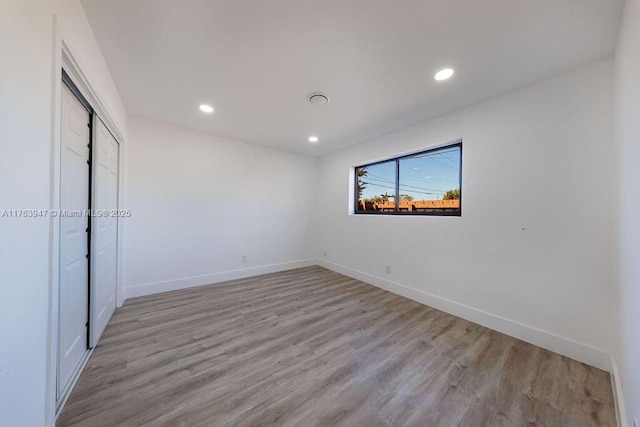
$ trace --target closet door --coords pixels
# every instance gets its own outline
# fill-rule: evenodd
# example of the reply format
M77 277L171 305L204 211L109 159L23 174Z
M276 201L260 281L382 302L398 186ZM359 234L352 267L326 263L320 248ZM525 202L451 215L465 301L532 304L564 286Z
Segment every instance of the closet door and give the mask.
M119 145L101 120L94 114L94 127L95 131L93 149L92 205L93 209L91 241L92 250L91 289L91 347L95 346L116 308L117 270L117 242L118 236L117 229L118 189Z
M60 200L61 213L60 218L59 313L58 360L58 396L64 391L88 349L89 277L88 263L89 249L88 244L89 220L86 214L89 207L89 183L90 123L90 114L67 86L62 84L61 135L61 177Z

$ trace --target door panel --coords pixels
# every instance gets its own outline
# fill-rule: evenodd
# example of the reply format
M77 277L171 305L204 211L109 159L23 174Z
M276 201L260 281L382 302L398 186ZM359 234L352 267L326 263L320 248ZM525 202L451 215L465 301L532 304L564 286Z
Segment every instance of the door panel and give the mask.
M59 326L58 371L58 396L66 387L88 348L88 311L89 297L88 274L88 218L85 212L89 205L89 173L90 115L67 86L63 84L62 100L61 147L60 229Z
M91 347L95 346L115 310L116 304L117 272L117 215L101 215L92 217L92 312ZM118 175L119 147L117 142L100 119L96 115L94 122L95 136L93 154L93 201L92 205L95 212L113 211L118 209Z

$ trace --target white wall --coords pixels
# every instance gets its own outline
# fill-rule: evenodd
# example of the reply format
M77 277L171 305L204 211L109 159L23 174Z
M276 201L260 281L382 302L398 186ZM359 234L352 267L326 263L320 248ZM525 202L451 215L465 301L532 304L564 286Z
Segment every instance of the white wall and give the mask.
M146 290L186 285L284 266L327 252L327 260L416 290L452 300L451 310L461 310L459 303L598 348L610 349L614 233L612 215L614 181L611 150L612 119L611 62L603 62L569 73L476 106L366 143L320 160L319 201L313 200L316 161L133 118L127 164L129 190L126 207L134 211L128 226L126 283L131 293L143 290L134 286L157 283ZM121 130L127 135L127 115L80 4L75 0L3 0L0 13L0 209L43 208L51 207L52 103L55 98L53 13L58 17L58 30ZM0 219L0 341L0 424L8 426L38 426L46 424L47 333L50 297L50 219ZM356 164L460 138L464 138L464 210L462 218L433 218L353 217L347 215L348 168ZM638 221L634 220L640 155L638 122L640 91L638 84L639 0L627 0L627 13L618 51L619 134L623 195L619 233L621 251L617 356L623 380L629 416L638 415L640 398L638 324L638 265L633 262L640 240ZM309 230L315 202L321 211L317 230ZM262 211L242 210L256 201L267 207ZM169 224L168 234L159 234L153 224ZM393 265L392 275L383 274L386 263ZM249 256L247 265L239 263L241 253ZM310 251L313 236L318 236L318 245Z
M127 194L126 207L133 212L126 225L125 256L126 260L125 285L128 297L296 267L311 263L312 223L317 161L313 158L261 147L138 118L130 118L127 154ZM241 255L247 255L247 264L241 263Z
M319 160L319 232L318 258L326 251L324 265L584 361L607 369L611 344L614 249L615 176L612 148L613 60L606 60L507 94L466 109L367 142ZM452 141L463 138L463 217L442 217L349 216L349 171L352 166ZM392 266L392 274L384 274L385 263Z
M55 98L54 65L60 55L54 55L54 36L53 13L57 14L59 35L68 43L94 87L122 130L126 130L126 112L103 60L81 6L76 0L4 0L0 6L0 158L0 209L48 209L51 205L52 103ZM51 421L47 416L48 325L50 302L50 218L26 219L0 218L0 285L2 292L0 307L0 423L4 426L41 426Z
M127 124L128 114L99 47L83 8L78 0L52 0L52 8L57 17L60 34L77 61L83 72L89 79L92 87L107 110L116 125L126 140L127 134Z
M619 164L620 172L618 185L620 189L618 226L619 286L617 297L615 328L616 333L615 358L619 370L626 408L627 420L630 426L634 417L640 422L640 265L639 261L640 245L640 74L640 0L627 0L626 2L616 55L616 135L619 151Z

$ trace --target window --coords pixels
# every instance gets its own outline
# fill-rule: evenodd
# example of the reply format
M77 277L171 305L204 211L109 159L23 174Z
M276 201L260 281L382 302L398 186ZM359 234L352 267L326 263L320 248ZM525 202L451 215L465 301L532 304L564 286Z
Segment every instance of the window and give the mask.
M461 187L462 141L451 145L361 166L355 168L355 214L439 215L444 216L461 216Z

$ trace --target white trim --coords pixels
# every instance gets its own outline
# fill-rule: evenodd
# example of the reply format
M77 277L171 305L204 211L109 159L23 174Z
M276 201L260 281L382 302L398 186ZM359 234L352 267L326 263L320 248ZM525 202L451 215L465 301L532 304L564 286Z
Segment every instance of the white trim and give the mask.
M57 369L58 341L59 279L59 218L50 215L49 226L49 304L47 338L47 368L45 414L45 426L55 426L57 395ZM50 175L50 209L59 209L60 181L60 136L62 75L61 70L62 39L58 27L57 16L54 12L52 19L53 23L52 70L51 117L51 152Z
M610 355L610 374L617 420L618 427L627 427L628 425L626 415L623 392L620 377L614 355Z
M97 94L93 89L88 78L82 71L83 67L80 65L63 39L61 39L62 59L61 67L63 67L72 80L103 122L107 128L113 135L116 140L121 144L124 140L123 135Z
M116 304L116 309L122 306L125 300L124 283L124 271L125 267L124 248L125 250L124 241L125 223L125 217L119 216L117 226L117 246L118 244L117 252L117 281ZM118 205L119 209L124 209L125 197L126 167L125 163L126 155L125 157L126 144L119 143L118 178Z
M52 60L51 125L51 164L50 209L57 210L60 206L60 130L62 87L62 68L64 68L82 94L105 124L120 145L121 159L124 164L124 139L123 135L84 73L82 65L77 61L61 33L57 15L53 12L52 17L53 27ZM45 426L54 426L56 417L63 405L57 400L57 375L59 295L59 218L50 217L49 236L49 318L47 332L47 368L45 414ZM119 221L118 226L119 245L118 262L118 274L119 282L117 300L123 300L121 263L123 255L122 249L123 221ZM123 192L124 181L121 167L119 174L119 192ZM91 353L88 351L86 360L82 364L82 368ZM120 198L119 203L124 199Z
M68 384L63 391L57 403L57 407L55 413L55 419L59 416L63 409L70 395L81 375L94 350L95 349L91 348L86 351L81 360L76 370L70 379Z
M611 360L609 353L603 350L527 325L440 297L419 290L341 265L324 260L318 258L317 263L326 268L424 304L524 341L609 372Z
M194 276L171 280L154 282L127 287L125 289L125 295L127 299L137 297L159 293L183 289L249 277L299 268L317 265L316 260L312 259L307 259L276 264L266 265L249 268L202 275Z

